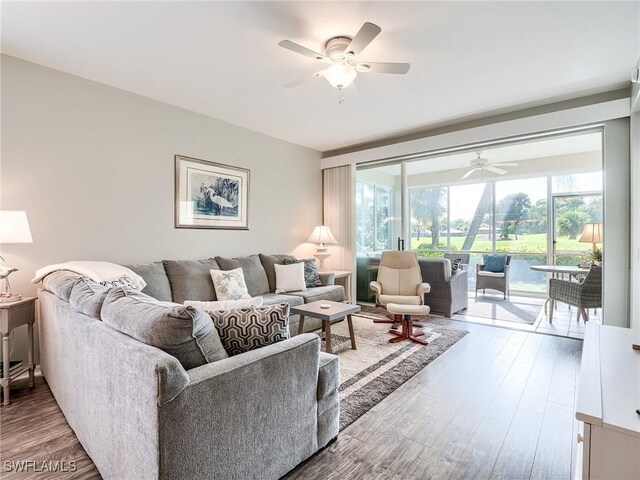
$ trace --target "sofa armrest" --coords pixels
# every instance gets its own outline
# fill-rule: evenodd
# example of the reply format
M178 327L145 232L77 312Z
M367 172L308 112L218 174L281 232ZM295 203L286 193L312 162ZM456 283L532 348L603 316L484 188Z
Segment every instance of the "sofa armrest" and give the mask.
M316 357L316 369L320 350L320 340L316 334L305 333L280 342L214 362L187 371L190 381L186 388L192 388L196 384L216 379L217 377L242 375L241 369L264 361L271 362L277 362L280 355L287 354L297 358L301 361L306 361L307 350L313 351L317 348L317 352L311 356Z
M327 286L334 285L335 283L335 274L330 272L319 272L319 277L321 281L323 286Z
M370 290L373 291L376 295L377 296L381 294L382 294L382 286L379 282L375 281L371 281L369 284Z
M201 478L204 471L208 478L255 478L258 467L262 478L279 478L317 450L317 400L320 339L316 334L302 334L284 341L189 370L190 383L172 402L163 406L159 414L160 470L165 478Z

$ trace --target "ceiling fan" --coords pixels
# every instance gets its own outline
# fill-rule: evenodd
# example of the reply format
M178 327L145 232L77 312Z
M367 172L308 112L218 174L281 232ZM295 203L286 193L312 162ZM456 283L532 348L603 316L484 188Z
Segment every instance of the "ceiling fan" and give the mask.
M381 31L381 27L366 21L354 37L339 36L330 38L325 44L324 53L319 53L289 40L284 40L278 43L279 46L322 62L329 66L309 76L290 82L286 86L290 88L296 87L316 77L323 77L334 87L341 91L353 83L358 73L407 74L411 65L407 63L388 63L360 61L356 59L361 53Z
M466 179L476 171L488 171L499 175L503 175L509 172L499 167L515 167L519 165L516 163L492 163L486 158L481 158L481 152L476 152L477 158L473 159L470 163L471 169L466 172L461 178L462 180Z

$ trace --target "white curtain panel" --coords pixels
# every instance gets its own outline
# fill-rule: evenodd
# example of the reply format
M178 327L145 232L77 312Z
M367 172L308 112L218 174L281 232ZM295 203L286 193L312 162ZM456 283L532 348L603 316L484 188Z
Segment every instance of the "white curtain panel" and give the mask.
M329 246L329 251L332 255L325 261L328 268L338 270L348 270L352 272L352 287L355 283L355 165L347 165L323 170L323 223L329 227L339 244Z

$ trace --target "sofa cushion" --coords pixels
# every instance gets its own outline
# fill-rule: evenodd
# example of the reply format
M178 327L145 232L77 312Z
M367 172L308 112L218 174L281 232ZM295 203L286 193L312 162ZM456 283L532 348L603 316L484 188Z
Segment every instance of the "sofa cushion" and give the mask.
M259 254L259 258L264 269L268 279L269 289L270 292L274 292L276 288L276 277L275 272L274 265L277 264L283 265L286 259L292 260L296 261L296 258L290 255L269 255Z
M44 289L52 293L60 299L68 302L74 285L81 280L82 276L76 273L70 271L60 270L47 275L43 278L42 283Z
M105 286L87 277L83 277L73 285L69 298L69 302L73 308L82 313L90 316L94 318L100 318L101 309L109 290L113 287Z
M305 284L307 288L322 286L323 284L320 278L315 259L311 258L312 259L303 259L299 260L295 259L285 259L285 265L297 263L304 263L304 272Z
M160 302L145 294L123 287L111 288L107 295L102 308L101 314L103 322L113 328L142 342L163 350L178 359L185 369L190 369L228 357L222 345L217 331L208 315L201 310L169 302Z
M217 257L215 259L221 270L231 270L237 268L242 268L249 295L253 297L261 295L270 291L267 275L258 255L251 255L251 256L231 258Z
M258 307L250 307L232 310L211 312L210 315L223 343L225 349L230 356L236 355L285 340L289 338L289 305L285 303Z
M142 292L161 301L172 301L171 287L163 263L159 261L148 264L139 264L127 265L125 266L142 277L147 284Z
M289 295L302 297L305 303L309 303L320 300L329 300L339 302L343 302L345 297L343 285L331 285L329 286L317 287L311 288L306 291L300 292L290 292Z
M177 303L184 303L185 300L212 301L217 300L213 284L210 273L211 269L219 269L217 262L213 258L204 260L186 260L180 261L168 260L162 261L171 287L172 300Z
M286 294L282 294L269 293L262 295L264 305L271 305L281 303L288 303L292 307L302 305L305 303L303 297Z

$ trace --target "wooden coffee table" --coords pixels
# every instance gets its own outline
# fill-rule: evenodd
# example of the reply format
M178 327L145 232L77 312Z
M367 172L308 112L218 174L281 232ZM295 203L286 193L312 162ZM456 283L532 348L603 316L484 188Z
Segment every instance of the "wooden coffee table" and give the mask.
M352 321L352 314L359 312L362 308L358 305L341 303L332 301L317 301L306 304L290 308L291 314L300 314L298 334L303 333L304 323L305 317L311 317L321 319L323 326L323 330L325 334L325 351L332 354L331 335L331 324L345 318L347 319L352 349L356 350L356 344ZM320 307L322 305L329 305L329 309L324 309Z

